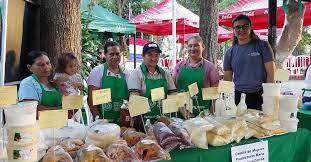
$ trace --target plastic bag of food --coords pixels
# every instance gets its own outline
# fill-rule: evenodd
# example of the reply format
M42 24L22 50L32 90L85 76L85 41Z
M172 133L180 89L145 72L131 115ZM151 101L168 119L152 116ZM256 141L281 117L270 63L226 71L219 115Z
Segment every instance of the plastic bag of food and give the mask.
M194 129L190 135L191 142L197 147L203 149L208 149L208 144L207 137L206 132L207 134L206 127L207 126L202 126L195 129Z
M260 127L270 130L277 129L281 127L280 121L279 121L277 117L273 116L268 116L261 118L255 122L258 124L259 124Z
M180 146L181 143L178 141L180 140L165 124L161 122L158 122L154 124L153 129L154 134L158 142L162 148L168 152L169 152L174 149Z
M60 146L74 158L76 155L78 151L84 144L84 142L82 140L74 138L72 138L66 137L68 138L62 138L59 143Z
M240 119L235 119L224 121L224 124L231 129L231 132L235 132L243 126L246 126L247 127L245 119L239 118Z
M165 116L161 116L157 121L157 122L161 122L165 124L167 126L171 124L172 122L173 121L169 118Z
M163 149L153 140L146 138L136 144L134 147L135 152L138 158L142 159L144 161L148 161L165 160L170 160L170 154Z
M135 145L135 144L147 136L145 134L141 132L137 132L134 128L128 128L128 129L124 131L123 135L123 139L126 140L127 143L129 147L131 147Z
M229 129L226 125L225 125L210 117L205 117L205 119L209 122L214 125L214 128L210 131L218 135L225 135L231 133L230 127Z
M57 145L57 146L50 148L44 157L43 156L42 162L73 162L73 159L71 157L61 146Z
M227 140L223 137L219 135L217 135L211 132L207 132L207 138L208 144L212 145L213 146L222 146L227 144Z
M193 118L189 120L187 120L185 121L184 126L190 135L192 134L193 130L203 127L201 128L204 128L204 131L208 131L212 129L213 129L214 125L211 124L211 123L204 119L200 118ZM203 130L202 131L203 133Z
M187 131L179 125L176 123L172 123L168 126L172 132L178 137L180 138L181 145L180 148L190 148L195 146L191 143L191 139Z
M255 136L256 132L256 130L249 128L248 127L247 132L245 135L245 139L248 139L254 136Z
M126 145L126 141L125 144L119 141L116 142L110 145L109 146L106 150L106 155L109 157L110 161L111 162L139 162L142 160L138 159L138 158L133 150Z
M88 130L87 137L85 142L89 144L91 144L92 143L101 148L104 149L112 143L120 138L121 129L120 128L118 125L110 123L106 123L105 121L98 121L94 123L88 128Z
M233 133L236 135L235 138L236 143L238 143L246 136L248 128L246 127L242 127L235 132Z
M98 162L111 162L108 160L110 160L103 151L103 150L98 147L97 147L93 144L86 144L79 150L77 155L76 157L76 161L79 162L100 161Z

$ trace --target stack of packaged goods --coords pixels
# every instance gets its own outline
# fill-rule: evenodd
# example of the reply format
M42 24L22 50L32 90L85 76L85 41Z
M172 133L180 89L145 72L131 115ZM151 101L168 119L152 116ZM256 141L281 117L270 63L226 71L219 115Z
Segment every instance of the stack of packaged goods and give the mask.
M280 84L278 83L263 83L263 101L262 108L263 112L265 115L274 116L278 116L279 112L279 107L280 89Z
M279 118L282 126L290 132L296 132L299 120L297 119L298 103L298 96L294 95L282 95L280 98L280 107Z
M7 149L8 157L8 161L29 162L33 162L37 161L38 141L39 130L38 126L36 122L36 114L37 102L23 102L16 105L14 105L9 108L5 109L6 122L6 126L8 140Z

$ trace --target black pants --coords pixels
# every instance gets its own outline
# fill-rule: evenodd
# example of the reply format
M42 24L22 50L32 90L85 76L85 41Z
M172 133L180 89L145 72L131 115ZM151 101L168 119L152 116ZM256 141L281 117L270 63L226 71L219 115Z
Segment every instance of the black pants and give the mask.
M241 93L245 93L246 94L246 98L245 101L248 109L249 108L258 110L262 110L263 98L262 99L263 90L258 91L253 93L247 93L236 90L235 91L235 104L238 105L240 101L241 97Z

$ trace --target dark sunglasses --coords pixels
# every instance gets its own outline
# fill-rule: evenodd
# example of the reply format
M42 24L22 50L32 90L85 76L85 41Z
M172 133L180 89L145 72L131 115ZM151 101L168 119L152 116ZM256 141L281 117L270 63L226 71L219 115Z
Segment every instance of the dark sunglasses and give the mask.
M232 28L235 30L245 30L249 28L250 26L250 24L246 24L242 25L238 25Z

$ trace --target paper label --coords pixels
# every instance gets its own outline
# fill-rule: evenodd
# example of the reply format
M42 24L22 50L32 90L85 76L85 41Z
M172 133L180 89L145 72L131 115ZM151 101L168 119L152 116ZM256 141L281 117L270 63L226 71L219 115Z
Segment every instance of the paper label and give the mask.
M0 86L0 106L17 104L18 101L17 96L17 87L15 86Z
M129 112L131 117L133 117L144 114L150 111L150 107L149 105L148 98L136 95L131 95L129 101Z
M269 161L268 157L268 141L261 141L263 142L251 143L253 144L248 144L232 147L231 148L231 152L232 162L267 162Z
M289 79L289 71L287 70L281 69L277 69L276 73L275 74L275 80L278 81L288 81Z
M221 81L219 81L218 92L231 93L235 92L234 91L234 83L230 81L219 80Z
M177 102L177 106L179 107L183 107L184 106L183 101L181 101L180 97L177 95L167 95L167 99L173 99Z
M79 95L73 95L71 96L64 96L62 99L62 109L67 110L79 109L83 107L83 96Z
M192 97L197 94L199 93L198 86L197 87L197 82L193 83L188 86L190 97Z
M111 89L109 88L105 89L95 90L92 92L92 95L93 105L98 105L111 102Z
M66 110L48 110L46 111L39 111L39 124L40 128L62 128L67 126L68 116L68 111Z
M164 87L160 87L160 88L151 89L151 98L153 102L161 100L165 98Z
M162 110L164 114L167 113L177 112L179 110L178 106L178 102L174 99L165 99L167 100L163 100L162 103Z
M209 100L218 99L219 97L218 87L212 87L208 88L202 88L202 96L203 100Z

